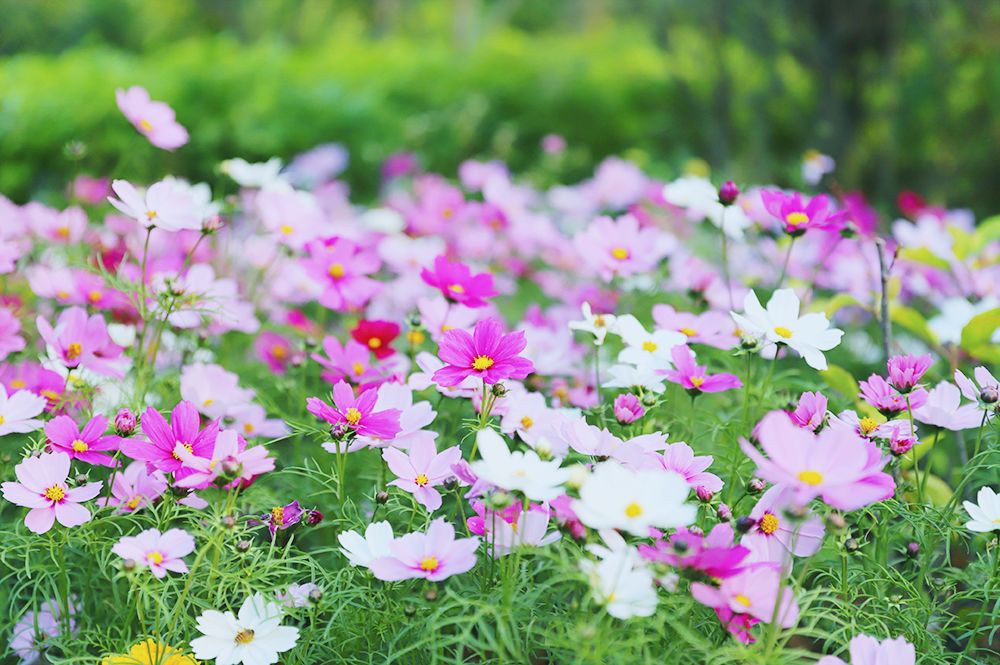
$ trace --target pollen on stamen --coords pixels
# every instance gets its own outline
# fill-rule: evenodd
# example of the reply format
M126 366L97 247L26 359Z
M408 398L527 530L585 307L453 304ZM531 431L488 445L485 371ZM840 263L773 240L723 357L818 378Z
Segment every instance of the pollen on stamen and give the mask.
M484 355L480 355L475 357L472 363L472 369L479 371L483 371L487 370L493 366L495 361L491 357Z
M351 426L355 426L359 423L362 418L362 414L358 409L354 407L349 407L344 415L344 416L347 421Z
M428 572L433 572L437 570L439 566L439 562L437 558L433 556L425 558L421 560L419 565L421 570Z

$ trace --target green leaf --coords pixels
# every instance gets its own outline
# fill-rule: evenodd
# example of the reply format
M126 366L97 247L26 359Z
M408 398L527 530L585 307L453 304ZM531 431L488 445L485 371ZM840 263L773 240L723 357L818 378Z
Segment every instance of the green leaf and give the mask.
M822 311L826 314L827 318L832 318L837 312L845 307L854 306L862 306L860 302L852 295L845 293L841 293L831 298L822 300L816 300L810 310L813 311Z
M991 337L1000 325L1000 308L994 308L972 318L962 331L961 338L961 347L968 351L991 344Z
M924 247L917 248L904 248L900 249L898 254L899 258L920 264L944 270L950 270L949 262L935 254L931 249Z
M977 253L990 244L1000 239L1000 215L996 215L982 221L977 227L973 236L972 247L972 251Z
M853 376L845 369L836 365L830 364L826 370L819 371L824 381L833 389L840 393L849 400L855 400L860 391L857 383Z
M903 306L892 306L890 309L890 320L933 346L939 342L928 326L924 317L916 310L912 308Z

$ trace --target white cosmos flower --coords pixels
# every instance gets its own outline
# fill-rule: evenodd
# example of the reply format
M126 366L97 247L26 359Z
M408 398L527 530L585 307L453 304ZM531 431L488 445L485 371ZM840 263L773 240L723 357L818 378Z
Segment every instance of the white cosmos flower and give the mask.
M287 182L280 174L282 162L279 158L275 157L265 162L251 163L241 158L234 158L223 161L220 165L220 170L240 185L244 187L250 187L263 188L276 185L283 188L290 188Z
M214 659L217 665L272 665L278 661L279 654L294 648L300 632L294 627L280 625L284 610L277 602L265 600L263 594L257 593L245 600L236 616L230 611L222 612L215 610L207 610L198 617L197 626L203 636L190 641L195 657L201 659Z
M964 501L963 504L971 519L964 525L969 530L982 533L1000 530L1000 497L992 488L983 486L977 494L978 505L969 501Z
M744 314L730 313L743 333L762 339L769 344L785 344L799 353L810 367L819 370L827 369L827 361L822 352L830 350L838 345L844 333L841 329L832 328L824 313L811 313L799 316L800 302L792 289L780 289L774 292L765 309L760 303L754 291L750 289L744 300Z
M605 608L610 615L620 619L626 619L636 616L652 616L658 602L652 573L641 564L635 548L625 547L604 550L599 561L585 559L580 562L581 569L588 575L594 600Z
M628 388L639 387L657 394L664 392L664 376L657 373L653 367L638 367L629 364L619 363L610 367L608 371L610 378L604 383L602 387L615 388Z
M598 346L603 345L607 332L616 332L616 323L617 317L610 314L593 314L591 307L589 302L584 302L581 307L582 320L574 321L569 322L568 327L573 330L588 332L594 335L594 344Z
M18 390L8 397L5 387L0 383L0 436L12 433L29 433L38 430L43 424L41 420L35 418L45 409L47 402L45 398L26 390Z
M651 470L632 471L613 461L608 461L596 466L593 472L586 480L580 490L580 498L572 503L572 507L583 524L596 529L615 529L624 530L638 536L646 536L650 527L667 528L685 526L695 520L696 508L685 502L691 490L682 476L674 472Z
M338 535L338 540L342 546L341 551L347 558L351 565L369 568L372 562L381 557L390 555L390 546L394 539L394 534L391 524L386 521L370 523L366 528L363 537L355 531L347 531Z
M738 240L743 238L744 230L752 224L743 209L738 206L730 206L727 210L719 201L717 188L707 179L695 176L685 176L663 186L663 197L669 204L686 209L688 220L697 221L707 218L712 224L723 231L731 238Z
M477 435L477 447L482 459L471 463L472 470L480 479L507 491L519 491L531 500L540 501L552 500L562 493L562 486L569 477L569 470L560 468L560 460L542 461L535 451L510 451L506 442L495 430L483 429Z
M644 369L667 369L672 367L671 350L674 346L687 344L687 336L677 331L669 330L656 330L652 333L648 332L634 316L630 315L618 316L615 331L622 339L627 347L618 354L618 362L629 363Z

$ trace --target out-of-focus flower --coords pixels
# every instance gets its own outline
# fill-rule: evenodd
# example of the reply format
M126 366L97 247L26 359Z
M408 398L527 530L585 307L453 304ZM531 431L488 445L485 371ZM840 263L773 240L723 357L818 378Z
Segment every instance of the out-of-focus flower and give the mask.
M669 381L680 385L692 393L715 393L742 387L742 381L736 376L729 373L721 373L712 375L706 374L706 367L696 364L694 355L688 346L674 346L671 351L674 369L660 370Z
M901 637L880 641L870 636L862 634L853 637L848 648L851 658L850 665L914 665L916 661L916 654L914 646ZM823 656L815 665L849 665L844 660L833 656Z
M804 153L801 170L803 180L810 185L815 186L822 180L823 176L833 172L835 168L835 162L833 158L828 155L823 154L815 150L810 150Z
M189 139L188 131L176 121L175 111L165 103L151 100L148 90L140 86L133 86L125 90L120 89L116 91L116 101L120 110L136 129L148 139L152 145L165 150L174 150L186 144Z
M36 418L45 410L47 403L45 398L27 390L18 390L9 395L5 387L0 384L0 436L15 433L28 433L33 432L42 427L42 421Z
M967 404L961 404L961 392L956 385L946 381L942 381L927 394L926 403L912 411L914 419L923 423L955 431L975 428L979 426L982 421L982 416L977 403Z
M434 259L433 269L424 268L421 272L421 279L429 285L438 289L447 300L472 308L485 307L487 304L486 299L497 295L493 282L493 276L488 273L473 274L469 267L465 263L449 261L446 256L439 256Z
M181 186L177 182L165 180L153 184L142 193L126 180L115 180L112 184L112 189L118 198L108 196L108 201L122 213L147 228L155 227L164 231L173 232L184 230L200 230L203 222L190 190Z

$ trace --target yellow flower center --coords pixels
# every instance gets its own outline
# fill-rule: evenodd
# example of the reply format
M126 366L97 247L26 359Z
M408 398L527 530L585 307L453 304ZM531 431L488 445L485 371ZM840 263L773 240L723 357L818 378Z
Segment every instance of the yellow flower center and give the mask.
M454 215L454 210L450 208L446 208L441 211L441 216L446 220L451 219Z
M89 449L89 445L81 439L75 439L71 444L72 449L76 452L85 452Z
M149 132L154 128L151 122L145 119L141 119L139 123L141 130L145 132Z
M356 362L352 364L352 369L355 375L360 376L364 373L364 366L360 362Z
M6 418L2 415L0 415L0 425L1 425L5 424L6 420Z
M793 331L786 327L779 326L774 328L774 332L779 336L785 339L789 339L793 337Z
M43 492L43 496L47 499L54 502L60 502L65 498L66 492L64 488L58 485L54 485L49 487Z
M688 337L693 337L697 335L697 331L689 327L683 327L678 331L680 332Z
M452 284L447 287L449 291L455 293L459 294L463 294L465 291L464 287L460 284Z
M377 349L381 347L384 342L379 338L374 337L368 340L368 345L370 349Z
M63 226L56 229L56 233L57 237L64 239L68 238L70 235L70 231L68 227Z
M61 291L57 291L56 295L58 299L62 300L66 300L70 297L70 293L69 292L64 290L59 290Z
M328 274L335 279L339 279L345 276L345 270L344 266L340 263L334 263L329 266L328 270Z
M750 607L751 601L745 594L739 594L734 597L734 600L745 607Z
M203 405L203 407L209 407L214 403L214 399L209 398L209 399L204 400Z
M425 341L426 337L422 331L416 330L412 330L407 333L407 339L411 346L417 346L421 345Z
M643 509L638 503L633 501L626 506L624 512L626 516L630 518L634 518L638 517L643 513Z
M861 433L866 437L879 427L879 423L872 417L864 417L859 422L859 426Z
M427 485L429 481L428 477L422 473L417 475L414 481L418 486L422 487Z
M253 641L254 637L254 631L247 629L242 629L234 636L234 642L237 644L248 644Z
M127 501L125 505L131 510L135 510L141 501L143 497L141 494L137 494L137 495Z
M164 559L163 555L157 551L151 551L146 556L147 562L153 565L158 565L162 563Z
M279 229L280 233L287 236L292 234L294 232L294 228L290 225L286 224L282 224Z
M151 221L157 218L158 217L158 213L154 210L150 210L146 212L146 216L149 221Z
M193 446L189 443L182 443L181 446L186 449L189 453L193 454ZM180 461L181 459L180 455L179 455L176 450L172 452L173 459Z
M779 527L779 520L773 513L765 513L758 523L758 527L761 532L767 535L773 534Z
M807 223L809 220L808 216L802 212L791 212L786 217L786 221L788 225L793 226L798 226Z
M91 290L88 295L89 302L95 303L99 302L103 295L101 291L97 290Z
M362 417L361 413L356 407L351 407L347 409L345 414L345 418L350 425L355 426L359 423Z
M472 364L472 368L477 371L483 371L487 370L494 365L494 361L490 356L480 355L475 357Z
M447 324L442 324L440 329L442 333L450 330L455 329L455 326Z
M705 382L705 378L700 376L694 376L689 378L692 385L696 388L700 388L703 384Z
M82 355L83 348L81 343L77 342L72 342L74 343L69 344L66 351L66 355L69 360L74 360L78 358Z
M284 507L280 506L272 507L271 514L273 523L280 526L284 524Z
M616 247L611 250L611 255L617 260L623 260L628 259L630 255L629 250L623 247Z
M813 470L804 470L799 473L797 477L799 481L811 486L818 486L823 482L824 478L820 472Z
M643 350L651 353L656 351L658 349L658 345L650 340L646 340L648 341L643 342L642 346Z
M437 558L433 556L430 556L425 558L420 561L420 569L424 571L433 572L437 570L439 566L439 562Z
M284 345L276 344L271 347L271 355L275 358L279 360L285 359L288 355L288 349Z
M25 388L27 384L24 380L18 378L11 381L10 384L12 388L16 389L20 389Z
M529 416L525 416L521 418L520 422L523 428L523 429L527 430L531 428L534 423L533 419Z
M248 422L243 424L243 428L245 432L245 433L250 434L255 430L255 426L252 423Z

